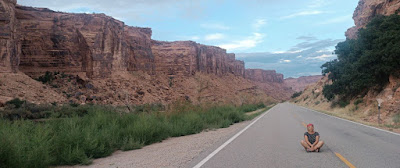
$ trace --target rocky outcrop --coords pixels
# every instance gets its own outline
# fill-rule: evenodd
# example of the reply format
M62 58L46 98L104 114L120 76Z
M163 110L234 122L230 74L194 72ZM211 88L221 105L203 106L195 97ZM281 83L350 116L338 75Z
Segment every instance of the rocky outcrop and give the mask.
M284 83L293 90L297 92L303 91L308 85L318 82L323 76L321 75L315 75L313 76L302 76L298 78L288 78L284 80Z
M36 73L42 73L46 71L59 71L71 73L83 73L90 78L98 78L109 77L113 73L117 73L123 71L144 71L151 74L154 70L154 59L151 49L151 29L126 26L123 22L114 19L103 14L76 14L55 12L45 8L37 8L18 6L16 8L16 17L19 22L17 30L20 40L21 51L19 69L27 74Z
M198 50L196 42L188 41L166 42L157 41L153 41L152 45L152 49L154 56L155 60L156 70L159 73L163 73L169 75L191 75L198 71L197 59L198 55Z
M0 72L16 72L18 68L19 58L19 49L17 45L16 22L15 14L15 10L16 0L0 0Z
M121 71L126 69L124 57L122 57L122 40L124 29L124 23L102 14L73 14L56 12L42 8L36 8L17 6L16 15L19 22L18 33L20 36L21 49L22 53L20 57L20 71L27 73L51 71L78 72L85 72L88 77L107 77L114 71Z
M237 76L244 76L244 62L236 60L234 54L227 54L225 49L222 49L218 47L204 45L196 43L192 41L183 41L169 42L153 41L152 50L155 57L156 71L162 73L169 75L192 75L198 72L218 75L220 76L229 73L233 74Z
M229 53L228 56L228 72L231 73L232 73L237 76L243 76L244 78L245 74L245 66L244 61L238 60L235 59L235 54L231 53Z
M377 15L390 15L394 14L399 11L400 5L400 0L360 0L356 9L354 12L353 17L355 25L355 26L347 30L346 35L346 37L351 39L356 38L357 34L357 30L364 27L368 24L371 19Z
M125 26L124 29L124 35L123 46L124 50L123 57L124 55L127 65L127 71L141 71L146 72L150 74L154 74L155 70L155 66L154 57L151 46L152 44L151 35L152 37L152 30L149 28L141 28L137 27Z
M277 74L275 70L271 70L253 69L246 69L245 72L245 77L250 80L265 83L269 82L276 83L284 83L283 74L278 73Z

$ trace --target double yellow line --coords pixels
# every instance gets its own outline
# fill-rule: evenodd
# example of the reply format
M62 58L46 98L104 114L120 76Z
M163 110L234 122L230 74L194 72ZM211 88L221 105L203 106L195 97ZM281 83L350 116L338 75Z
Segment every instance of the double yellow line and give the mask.
M343 162L350 168L357 168L352 164L345 158L340 154L335 152L335 155ZM307 127L306 123L302 122L302 125L305 127ZM294 116L296 117L295 114Z

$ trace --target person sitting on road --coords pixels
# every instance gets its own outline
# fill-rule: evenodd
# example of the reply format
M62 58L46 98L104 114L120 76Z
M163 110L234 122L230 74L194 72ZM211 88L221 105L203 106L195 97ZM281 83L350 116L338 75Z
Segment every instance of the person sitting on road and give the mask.
M304 140L301 141L301 145L304 147L307 152L311 152L316 151L314 152L319 152L321 147L323 146L324 142L319 140L320 136L319 137L319 133L314 131L314 125L310 123L310 124L307 125L307 132L304 133Z

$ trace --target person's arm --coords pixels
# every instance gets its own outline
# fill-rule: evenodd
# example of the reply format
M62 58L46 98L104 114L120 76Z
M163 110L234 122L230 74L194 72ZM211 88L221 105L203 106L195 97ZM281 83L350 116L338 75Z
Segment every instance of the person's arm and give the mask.
M317 135L316 138L315 142L312 144L312 147L316 145L319 141L319 135Z
M308 145L312 147L312 144L309 142L308 137L307 135L304 135L305 140Z

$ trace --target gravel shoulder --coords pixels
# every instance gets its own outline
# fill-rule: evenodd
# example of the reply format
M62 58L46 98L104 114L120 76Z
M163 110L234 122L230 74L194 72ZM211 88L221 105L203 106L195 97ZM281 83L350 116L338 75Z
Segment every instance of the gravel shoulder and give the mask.
M78 167L87 168L92 167L101 168L105 167L110 168L141 167L141 168L152 167L188 167L188 164L194 160L198 156L205 151L209 150L218 143L230 137L248 125L251 121L246 121L229 126L231 127L204 131L198 134L189 135L180 137L169 138L159 143L152 144L144 147L141 149L129 151L118 151L112 154L111 156L103 158L95 159L91 165L86 166L82 165L72 166L60 166L63 167Z

